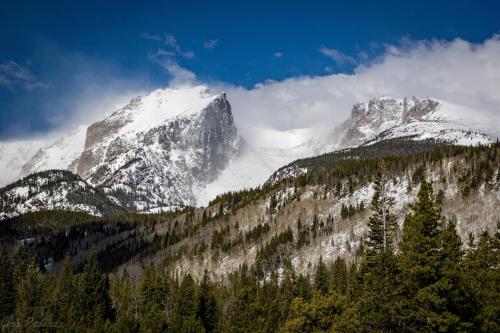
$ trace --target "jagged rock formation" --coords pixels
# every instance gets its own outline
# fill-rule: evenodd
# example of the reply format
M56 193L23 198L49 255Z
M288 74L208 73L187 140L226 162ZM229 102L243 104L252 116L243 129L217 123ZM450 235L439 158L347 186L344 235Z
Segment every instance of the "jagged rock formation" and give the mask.
M159 89L148 95L132 99L129 104L88 127L82 126L76 131L41 149L22 167L21 176L48 169L66 169L78 174L92 185L102 190L130 211L149 212L172 210L183 206L204 205L221 193L256 186L265 181L275 170L296 159L345 148L398 139L417 141L432 140L436 143L449 143L461 145L474 145L492 142L492 138L470 125L451 119L447 105L432 99L380 97L353 106L350 118L326 137L318 137L291 148L281 149L248 146L239 135L234 123L230 104L225 94L211 95L205 86L177 89ZM284 175L291 172L301 174L304 170L287 168L279 171ZM269 135L270 140L279 140L280 135Z
M192 191L193 186L202 187L215 179L231 160L235 158L243 151L245 144L238 134L233 119L230 105L225 94L210 95L206 87L201 86L193 88L157 90L147 96L135 98L126 106L116 111L106 118L93 124L86 129L82 145L82 129L63 139L46 149L41 149L23 168L22 175L57 165L62 169L68 169L77 173L91 184L102 189L109 195L114 197L125 207L134 211L149 211L170 210L183 206L196 204Z
M358 103L354 105L349 119L343 123L340 130L344 133L339 144L340 148L357 146L372 141L379 141L384 139L410 137L414 140L422 140L431 138L436 140L454 144L469 145L492 142L491 137L474 128L469 124L463 124L452 119L444 112L441 112L442 103L431 99L421 99L414 97L401 99L386 96L382 96L363 103Z

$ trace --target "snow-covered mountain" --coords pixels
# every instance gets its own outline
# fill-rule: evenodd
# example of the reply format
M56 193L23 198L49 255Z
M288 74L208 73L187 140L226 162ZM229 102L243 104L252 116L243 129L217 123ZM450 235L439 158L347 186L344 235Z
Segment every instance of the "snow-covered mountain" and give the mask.
M261 185L279 168L295 160L345 148L371 144L382 141L403 138L413 140L433 139L440 142L464 145L486 144L494 139L468 122L456 117L457 113L451 104L431 99L378 97L366 102L354 104L349 118L326 135L316 135L314 130L307 128L282 131L271 129L254 129L260 141L247 143L239 134L234 122L230 104L225 94L210 94L205 86L198 87L157 89L148 95L132 99L130 103L89 126L82 126L56 141L44 142L16 142L0 145L0 162L9 170L19 170L21 176L50 169L64 169L76 173L92 186L101 190L121 205L132 211L151 212L169 210L188 205L205 205L220 193Z
M462 145L472 145L483 144L494 141L492 135L487 134L485 130L474 124L469 119L465 120L455 111L452 104L426 98L420 99L415 97L409 98L397 98L386 96L381 96L366 102L357 103L353 106L350 117L334 131L338 141L330 140L322 147L322 153L338 149L357 146L368 143L387 139L402 138L410 138L414 140L434 139L439 142Z
M113 202L105 195L100 191L94 188L78 176L68 171L60 170L49 170L31 175L0 189L0 220L14 217L25 213L46 210L64 210L86 212L93 215L100 216L124 211L123 209Z
M130 210L145 211L171 210L183 206L197 204L193 189L202 189L208 184L214 181L232 160L237 160L245 150L245 144L234 125L230 105L224 93L213 95L203 86L178 89L159 89L148 95L132 99L129 104L88 127L81 127L48 147L39 150L33 158L23 165L21 175L53 168L70 170L78 174L90 184L100 188Z

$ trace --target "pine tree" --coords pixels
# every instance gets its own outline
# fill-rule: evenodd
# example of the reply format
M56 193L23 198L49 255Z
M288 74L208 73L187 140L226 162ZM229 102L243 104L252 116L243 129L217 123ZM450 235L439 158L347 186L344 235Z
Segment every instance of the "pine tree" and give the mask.
M0 275L0 321L4 320L14 313L14 305L15 294L13 274L13 267L11 259L7 252L6 248L4 246L0 246L0 268L1 266Z
M388 249L372 256L370 261L365 260L361 263L356 286L356 302L355 306L357 319L364 332L397 332L401 330L398 326L399 302L399 297L397 285L399 271L398 270L396 259L392 250Z
M406 328L412 331L444 331L453 330L458 324L459 318L449 311L447 300L448 293L451 287L448 280L443 271L451 253L444 254L445 250L442 242L442 220L441 211L431 185L422 179L416 202L411 206L412 212L405 217L403 238L400 245L401 253L399 259L402 276L402 292L404 299L404 310L401 322Z
M339 294L344 294L347 292L348 276L348 272L347 265L345 259L341 258L342 257L337 257L334 262L332 266L331 273L331 284L332 288L331 289L335 291Z
M142 330L159 331L164 331L166 327L166 311L163 310L164 307L162 303L168 300L166 293L161 289L161 281L157 270L153 265L145 268L143 275L139 283L140 313L140 325Z
M205 332L209 333L214 332L217 322L218 318L217 307L216 299L211 287L207 270L205 270L200 286L200 290L198 300L197 315L201 322L205 330Z
M374 183L374 194L371 203L371 214L368 223L368 237L366 243L366 248L368 260L374 255L386 250L393 251L394 239L396 227L396 216L392 211L394 204L394 199L388 195L385 181L381 173L379 173Z
M328 274L326 266L323 261L321 256L315 270L314 283L315 290L324 295L328 293Z
M460 315L468 325L478 332L496 332L500 331L500 304L498 301L500 298L500 274L498 268L500 265L500 228L498 228L496 234L492 236L485 232L479 237L476 248L471 249L467 254L461 268L461 287L464 297L458 302Z
M196 316L195 287L194 279L188 274L184 276L184 277L177 291L175 308L174 309L174 315L170 329L173 332L197 332L202 330L202 324Z
M71 324L78 318L74 308L75 298L77 291L75 284L75 278L70 257L65 257L62 268L58 275L56 287L54 294L54 304L53 309L54 317L54 321L61 325L66 326Z
M342 204L341 209L341 218L344 219L348 218L349 216L349 211L346 205L344 204Z
M98 326L106 320L112 317L111 305L111 301L109 297L109 280L106 274L102 272L99 264L96 251L92 250L87 258L80 278L79 293L80 308L78 310L81 317L82 325L89 327L93 327Z
M42 290L41 291L40 280L36 268L36 263L34 262L28 266L25 273L21 278L17 287L17 292L15 306L15 317L16 315L17 328L23 331L35 331L35 329L26 323L29 321L38 321L42 319L41 315L43 310L40 306L41 302Z

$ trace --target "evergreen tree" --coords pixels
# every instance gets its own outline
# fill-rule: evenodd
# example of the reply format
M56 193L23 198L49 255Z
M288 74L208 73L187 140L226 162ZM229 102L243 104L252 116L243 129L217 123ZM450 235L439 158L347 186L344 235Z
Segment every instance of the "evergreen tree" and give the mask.
M53 319L58 325L67 327L72 325L78 318L74 305L75 303L75 295L78 293L75 285L75 278L70 257L65 257L62 268L58 275L57 282L54 294Z
M500 229L497 229L496 234L492 236L485 232L479 237L476 248L471 249L467 254L461 268L461 291L464 296L461 301L457 302L459 305L459 312L470 329L475 332L496 332L500 331L500 288L500 272L497 267L500 267Z
M342 204L341 209L341 218L344 219L348 218L349 216L349 212L348 207L344 204Z
M371 214L368 223L368 237L366 243L366 248L368 260L374 255L386 250L393 251L394 237L396 226L396 215L391 211L394 205L394 199L388 195L386 188L386 184L381 173L379 173L374 183L374 194L371 203Z
M402 276L401 287L404 302L401 323L405 328L411 331L446 331L456 329L459 321L458 317L450 311L447 301L448 292L452 287L449 280L443 271L447 266L450 253L445 253L443 246L441 233L442 223L441 211L430 184L422 179L416 202L411 206L412 212L405 217L403 238L400 245L401 253L399 259Z
M287 333L297 333L328 332L330 331L342 309L341 303L334 294L324 295L315 292L309 301L306 301L301 298L295 298L292 302L289 317L280 330L280 332Z
M155 332L165 331L167 324L166 307L163 302L168 301L168 296L165 290L166 287L162 288L163 286L162 281L157 270L153 265L145 268L143 275L139 283L139 296L141 305L140 308L140 325L142 330L147 330Z
M80 278L79 295L79 300L80 306L78 310L81 320L81 324L87 327L92 327L99 326L99 324L112 317L111 302L109 295L109 280L106 274L103 273L99 264L96 251L92 250L87 258Z
M42 292L40 284L40 279L36 267L36 263L34 262L27 267L25 274L21 277L16 291L17 291L15 306L15 312L17 327L21 332L32 331L36 331L36 328L32 327L27 323L30 321L40 321L42 318L43 309L41 307L41 302Z
M328 293L328 288L329 282L327 269L322 259L322 257L320 257L316 269L314 276L314 284L315 290L324 295Z
M0 246L0 268L1 266L0 275L0 321L4 320L10 316L14 313L14 304L15 294L13 274L13 267L11 259L7 252L6 248L4 246Z
M172 320L172 324L170 330L173 332L199 332L202 328L202 324L196 316L195 284L191 275L187 274L184 277L177 291L175 308L174 309L174 316Z
M216 299L211 287L207 270L205 270L200 286L200 290L198 300L197 315L201 322L206 332L209 333L214 332L215 330L218 318L217 308L217 304Z
M388 249L374 255L369 262L365 259L361 264L358 276L358 281L355 287L355 314L362 330L368 332L397 332L402 329L398 326L398 319L400 311L400 299L397 284L399 272L397 266L397 262L392 250Z
M348 278L348 272L347 265L345 259L341 258L342 257L337 257L334 262L332 266L331 273L331 290L333 290L339 294L345 294L347 290Z

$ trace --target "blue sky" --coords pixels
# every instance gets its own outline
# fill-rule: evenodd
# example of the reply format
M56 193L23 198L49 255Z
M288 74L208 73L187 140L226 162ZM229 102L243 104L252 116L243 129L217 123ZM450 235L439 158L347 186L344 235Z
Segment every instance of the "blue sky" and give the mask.
M115 1L104 4L99 1L53 1L13 2L3 1L0 5L0 129L0 140L49 131L68 121L67 117L82 100L105 98L117 91L147 90L167 85L172 75L184 69L187 76L194 72L198 81L209 82L217 81L248 88L267 80L281 80L301 76L316 76L337 73L351 73L360 64L374 59L385 51L384 45L402 45L407 40L451 40L458 38L477 44L500 32L500 3L496 1L286 1L213 1L170 1L127 4Z

